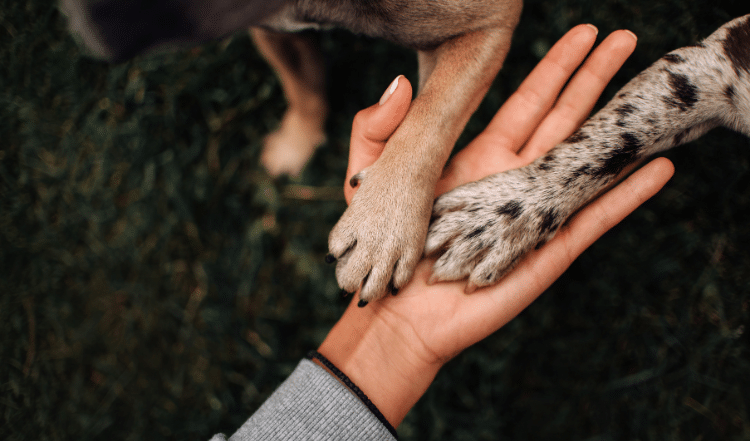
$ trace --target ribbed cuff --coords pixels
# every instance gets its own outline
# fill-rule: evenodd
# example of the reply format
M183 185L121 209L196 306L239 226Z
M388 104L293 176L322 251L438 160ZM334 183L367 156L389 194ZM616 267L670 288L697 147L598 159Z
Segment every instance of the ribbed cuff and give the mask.
M394 438L398 439L396 430L388 421L375 405L360 388L355 385L346 375L324 356L315 350L308 351L307 357L310 361L317 359L345 385L352 391L373 414L388 430Z
M322 367L307 359L303 359L294 371L236 433L229 437L230 441L278 440L289 441L322 441L345 440L391 441L395 439L395 430L378 419L354 393ZM211 439L218 441L224 439L220 434Z

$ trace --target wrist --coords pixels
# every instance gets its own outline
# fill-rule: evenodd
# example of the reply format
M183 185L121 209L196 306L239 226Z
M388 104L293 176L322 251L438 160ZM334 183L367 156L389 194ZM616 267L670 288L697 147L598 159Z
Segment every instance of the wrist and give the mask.
M342 317L332 329L318 350L324 356L347 376L370 400L393 426L397 427L408 412L425 392L434 379L442 364L438 359L421 354L408 326L400 326L403 322L396 317L392 320L380 301L358 309L353 301Z

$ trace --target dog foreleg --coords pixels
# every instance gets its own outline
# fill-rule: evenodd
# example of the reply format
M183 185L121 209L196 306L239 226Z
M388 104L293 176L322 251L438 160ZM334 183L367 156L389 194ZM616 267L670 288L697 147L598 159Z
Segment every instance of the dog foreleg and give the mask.
M646 157L697 138L712 128L722 125L750 136L750 14L725 24L701 43L671 52L628 83L606 106L590 119L574 134L540 158L524 167L498 174L464 185L444 194L436 201L425 252L440 256L433 269L433 281L468 279L467 291L496 283L516 265L529 250L550 240L567 219L595 196L611 186L630 168Z
M338 259L336 272L340 287L352 293L361 287L360 298L365 301L377 299L388 290L401 287L410 279L421 256L433 202L435 186L453 146L470 116L478 106L501 66L509 47L513 26L471 32L449 40L432 51L420 54L420 61L429 62L420 81L420 92L402 123L386 145L378 161L353 178L360 186L350 206L329 235L330 253Z

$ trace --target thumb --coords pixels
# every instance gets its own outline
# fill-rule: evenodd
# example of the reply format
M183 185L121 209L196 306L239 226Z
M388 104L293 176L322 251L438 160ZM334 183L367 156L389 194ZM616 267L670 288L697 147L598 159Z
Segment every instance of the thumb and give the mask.
M389 86L378 103L360 111L355 116L353 121L348 166L344 187L344 191L347 202L350 202L356 190L350 185L350 181L353 176L372 164L380 157L387 141L403 120L411 104L412 90L410 82L400 74Z

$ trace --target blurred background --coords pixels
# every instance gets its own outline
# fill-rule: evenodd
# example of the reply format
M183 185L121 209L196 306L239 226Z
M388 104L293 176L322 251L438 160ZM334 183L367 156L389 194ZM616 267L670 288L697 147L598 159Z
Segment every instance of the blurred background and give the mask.
M66 30L65 20L51 0L5 1L0 6L0 408L0 438L10 440L167 439L208 440L215 432L233 433L310 350L320 343L347 303L336 286L333 267L323 264L328 233L345 207L341 194L351 121L356 111L374 103L397 74L405 74L416 84L416 59L410 51L342 31L322 33L332 110L327 141L298 180L271 180L257 164L262 137L276 126L285 106L279 83L244 34L191 49L110 65L84 57ZM666 155L676 163L676 175L663 191L587 251L551 289L508 326L449 363L399 429L402 440L720 440L750 440L750 366L748 324L750 297L750 169L747 138L722 129ZM459 144L476 134L558 38L575 25L588 22L600 28L599 41L614 29L627 28L639 35L639 47L605 93L602 103L630 78L669 50L697 42L729 19L750 12L745 1L653 0L527 0L508 61Z

